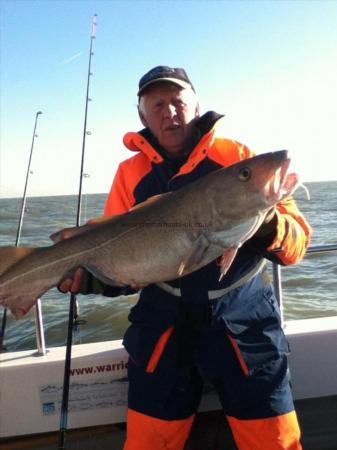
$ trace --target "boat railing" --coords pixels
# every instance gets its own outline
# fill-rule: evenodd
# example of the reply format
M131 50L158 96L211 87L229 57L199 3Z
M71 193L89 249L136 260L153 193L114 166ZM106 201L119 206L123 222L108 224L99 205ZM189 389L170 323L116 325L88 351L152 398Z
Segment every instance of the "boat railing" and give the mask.
M33 310L35 321L35 330L36 338L37 350L37 354L38 356L42 356L46 354L47 350L46 349L44 332L42 311L41 304L41 302L39 298L34 309Z
M281 267L279 264L273 263L273 281L275 294L280 308L281 314L282 323L284 322L283 313L283 297L282 284ZM317 254L328 253L332 252L337 251L337 244L323 244L321 245L312 245L307 249L306 254Z
M41 306L40 302L38 302L37 307L34 312L35 314L35 327L37 346L37 355L41 355L41 356L46 354L46 350L43 324ZM273 264L273 279L275 294L280 307L283 322L283 302L282 285L281 266L277 264ZM307 250L307 254L316 254L332 252L337 251L337 244L318 245L310 246Z

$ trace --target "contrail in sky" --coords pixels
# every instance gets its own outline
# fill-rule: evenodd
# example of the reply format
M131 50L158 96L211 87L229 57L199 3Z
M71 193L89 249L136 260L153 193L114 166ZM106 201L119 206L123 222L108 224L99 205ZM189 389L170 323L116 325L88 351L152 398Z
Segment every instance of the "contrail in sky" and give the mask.
M83 54L81 53L83 52L78 52L80 53L77 53L61 62L60 65L64 65L76 59Z

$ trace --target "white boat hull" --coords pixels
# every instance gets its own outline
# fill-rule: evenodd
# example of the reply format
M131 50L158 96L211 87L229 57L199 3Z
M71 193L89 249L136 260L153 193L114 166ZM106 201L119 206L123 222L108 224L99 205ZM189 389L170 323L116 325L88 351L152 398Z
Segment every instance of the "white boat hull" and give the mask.
M46 356L36 356L30 351L0 354L0 438L46 433L58 430L59 424L65 353L65 347L50 348ZM75 345L72 350L72 371L69 404L68 427L70 429L124 422L126 411L127 387L126 373L127 355L119 340L98 343ZM307 399L337 395L337 317L293 321L285 324L285 331L290 342L291 352L289 359L292 377L292 385L295 399ZM208 391L203 398L200 411L207 411L221 409L214 391Z

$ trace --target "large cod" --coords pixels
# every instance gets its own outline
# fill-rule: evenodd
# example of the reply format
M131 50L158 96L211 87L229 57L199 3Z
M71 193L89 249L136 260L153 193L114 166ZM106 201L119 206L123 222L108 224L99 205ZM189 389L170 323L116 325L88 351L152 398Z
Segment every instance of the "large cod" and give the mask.
M83 267L103 281L113 285L143 285L171 280L185 275L199 269L222 255L219 277L226 273L232 262L239 247L255 233L272 207L295 190L299 183L297 174L287 174L290 161L286 150L262 154L242 161L227 168L221 168L176 191L161 195L136 207L128 213L78 228L78 234L48 247L33 248L15 247L0 247L0 304L9 309L17 319L23 316L43 293L55 286L71 271L78 267Z

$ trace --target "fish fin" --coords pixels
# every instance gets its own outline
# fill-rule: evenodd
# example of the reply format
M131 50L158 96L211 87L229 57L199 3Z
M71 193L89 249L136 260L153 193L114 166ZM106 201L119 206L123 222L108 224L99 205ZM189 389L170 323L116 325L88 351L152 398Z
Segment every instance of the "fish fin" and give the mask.
M31 253L36 250L34 248L24 247L11 247L0 247L0 275L4 273L7 269L14 265L17 262L25 257Z
M214 231L209 234L210 238L209 239L211 243L219 246L225 249L234 248L240 246L240 242L244 242L250 238L258 229L262 223L264 219L265 215L265 211L262 213L260 213L255 216L243 221L236 223L232 226L220 231Z
M194 266L200 263L204 254L209 246L209 241L205 235L201 234L195 241L186 257L179 266L178 273L179 276L182 276Z
M233 261L237 253L239 247L232 247L225 250L222 255L219 264L220 268L220 272L219 283L223 277L227 272Z
M90 220L85 224L79 227L75 227L65 228L54 233L50 235L50 239L55 243L57 243L61 241L78 235L86 232L98 226L113 222L118 219L121 215L120 214L107 217L102 216ZM156 202L161 198L171 193L163 193L151 197L143 202L136 205L130 209L130 212L137 210Z
M53 233L49 237L53 242L55 244L60 242L66 239L68 239L86 232L94 226L97 224L93 223L91 224L86 224L79 227L73 227L65 228Z
M166 197L166 196L170 195L170 192L166 192L168 193L165 193L154 195L150 197L146 200L138 204L137 204L130 209L130 211L134 211L157 202L158 201L162 198Z
M65 228L53 233L49 237L53 242L55 244L67 239L77 236L81 234L85 233L90 230L114 221L120 217L120 215L115 215L107 217L103 216L91 219L85 224L78 227L71 227Z

